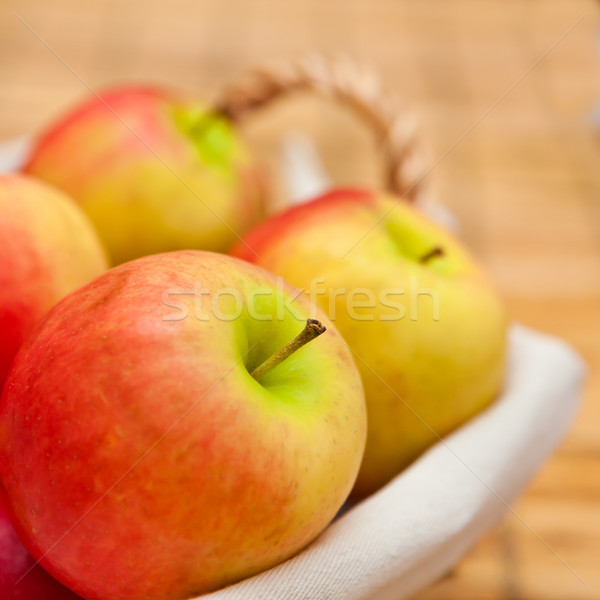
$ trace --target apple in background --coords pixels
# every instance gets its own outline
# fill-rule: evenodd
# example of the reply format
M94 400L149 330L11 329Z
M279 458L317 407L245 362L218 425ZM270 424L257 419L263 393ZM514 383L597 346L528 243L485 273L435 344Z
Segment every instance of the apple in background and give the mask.
M114 89L90 98L54 124L35 144L24 170L66 191L81 205L96 227L114 265L144 255L172 250L193 248L216 251L227 251L242 233L258 222L265 212L265 197L258 169L236 132L225 119L208 114L206 107L160 89L133 86Z
M0 390L12 361L19 347L41 317L66 294L97 276L107 268L105 253L95 231L86 216L74 202L60 191L28 177L17 175L0 175Z
M178 600L211 590L268 568L298 552L326 527L348 496L359 468L366 436L366 416L360 375L341 336L323 316L328 331L261 376L255 371L271 355L296 337L315 308L303 295L288 309L296 290L263 269L224 255L193 251L182 251L141 258L112 269L58 304L16 358L0 404L0 473L11 515L28 550L60 581L89 600Z
M34 560L21 543L10 522L0 499L0 599L5 600L77 600L78 596L60 584L38 565L34 565Z
M335 323L355 355L362 377L367 401L368 431L365 455L354 492L357 498L376 490L391 479L432 444L489 404L501 389L504 373L507 319L502 304L479 267L455 239L404 203L394 204L398 199L383 194L349 189L336 191L308 203L291 209L259 226L245 238L246 245L239 244L234 254L268 269L298 287L313 291L315 299Z

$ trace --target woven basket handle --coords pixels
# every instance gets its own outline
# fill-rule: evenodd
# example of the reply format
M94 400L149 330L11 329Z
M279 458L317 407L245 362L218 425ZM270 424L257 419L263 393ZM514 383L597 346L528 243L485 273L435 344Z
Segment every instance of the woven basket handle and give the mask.
M215 110L226 116L234 122L239 122L254 111L295 91L312 91L348 106L371 127L382 149L384 157L386 184L388 189L409 202L415 202L423 195L426 170L424 157L416 138L416 119L402 108L398 99L386 90L377 74L360 66L347 57L327 59L319 55L308 55L298 59L281 61L252 70L238 81L225 89L216 103Z

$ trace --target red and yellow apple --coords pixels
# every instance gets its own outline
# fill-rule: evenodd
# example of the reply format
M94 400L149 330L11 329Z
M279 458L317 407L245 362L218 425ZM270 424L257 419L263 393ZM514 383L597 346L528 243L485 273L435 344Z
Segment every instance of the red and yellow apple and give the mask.
M68 293L102 273L107 267L105 254L93 226L78 206L62 192L28 177L15 175L0 175L0 390L11 363L18 349L35 325L51 307Z
M211 590L268 568L301 550L330 522L350 492L359 468L366 436L364 397L358 370L339 332L318 312L328 331L255 380L255 368L297 335L316 308L303 296L292 302L296 291L277 277L246 262L207 252L182 251L147 257L114 268L60 302L17 355L0 404L0 474L11 515L27 548L55 578L89 600L178 600Z
M502 304L481 269L458 241L410 207L385 194L354 190L339 190L273 217L249 234L233 254L264 267L310 293L335 323L355 355L363 380L367 402L368 434L364 459L355 489L356 496L366 495L386 483L433 443L489 404L500 390L504 374L507 318Z
M10 522L0 499L0 599L5 600L79 600L75 594L60 584L37 564L21 543Z
M24 170L66 191L81 205L96 227L114 264L157 252L193 248L216 251L227 251L238 237L262 218L265 208L265 196L259 170L242 141L229 123L223 118L210 114L204 106L164 90L142 87L123 87L90 98L54 124L35 144Z

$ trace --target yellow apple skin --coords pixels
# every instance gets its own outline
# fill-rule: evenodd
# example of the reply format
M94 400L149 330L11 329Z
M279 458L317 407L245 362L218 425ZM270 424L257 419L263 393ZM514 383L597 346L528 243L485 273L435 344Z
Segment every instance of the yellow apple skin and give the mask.
M26 547L56 579L88 600L183 600L233 582L270 567L298 552L326 527L349 495L359 469L366 437L366 413L360 375L339 331L319 312L328 330L256 381L249 373L302 330L314 307L302 294L294 303L294 314L280 300L293 298L297 291L263 269L224 255L194 251L181 251L146 257L113 268L59 303L17 355L0 403L0 473L8 511ZM237 314L233 293L243 300L245 309ZM196 285L207 293L190 296ZM246 309L254 292L254 310Z
M368 430L367 447L353 495L361 498L384 485L436 441L491 403L501 388L505 369L507 315L503 306L481 269L456 240L407 205L381 193L341 189L273 218L250 233L244 240L254 253L241 244L234 249L233 254L265 267L300 288L317 292L313 297L335 323L354 354L361 374L367 399ZM355 290L354 301L367 303L367 289L375 296L370 308L347 306L351 290ZM439 245L445 253L422 263L420 258ZM432 295L437 298L439 319L435 318ZM332 291L344 288L347 293L337 295ZM403 294L389 292L403 290Z
M167 91L144 87L125 87L107 91L86 101L52 126L35 144L24 170L64 190L80 204L93 222L115 265L141 256L172 250L192 248L226 252L241 234L260 221L265 211L265 198L260 171L246 147L231 126L223 119L208 115L205 107Z
M0 175L0 391L16 352L37 323L50 308L70 292L91 280L107 269L106 254L92 225L76 203L59 190L28 177L19 175Z

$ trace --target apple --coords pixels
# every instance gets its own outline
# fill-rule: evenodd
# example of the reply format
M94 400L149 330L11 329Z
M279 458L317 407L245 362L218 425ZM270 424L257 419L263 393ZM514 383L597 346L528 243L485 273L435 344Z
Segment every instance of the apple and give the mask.
M303 295L292 303L296 290L265 270L228 256L198 251L179 251L139 259L110 270L57 305L18 354L0 402L0 472L6 499L26 547L54 577L89 600L178 600L206 592L266 569L298 552L325 528L348 496L360 466L366 435L366 413L360 376L351 355L336 328ZM317 317L328 331L300 349L297 334L303 340L306 317Z
M62 192L29 177L18 175L0 175L0 332L0 385L1 389L12 361L19 347L41 317L66 294L97 276L107 268L105 253L93 227L79 207Z
M24 547L20 541L11 524L0 499L0 597L4 600L77 600L78 596L60 584L38 565Z
M240 235L261 219L265 209L265 196L259 170L239 136L224 118L211 114L204 105L163 89L135 86L111 89L88 99L59 120L35 143L24 170L66 191L81 205L96 227L114 264L150 254L172 250L194 248L215 251L227 251Z
M502 304L485 275L467 252L451 235L399 200L382 193L349 189L335 191L304 205L297 206L265 222L247 236L232 254L267 268L313 296L338 327L355 356L363 380L367 402L368 432L365 454L354 492L356 498L372 492L390 480L428 447L489 404L500 390L504 376L507 318Z

